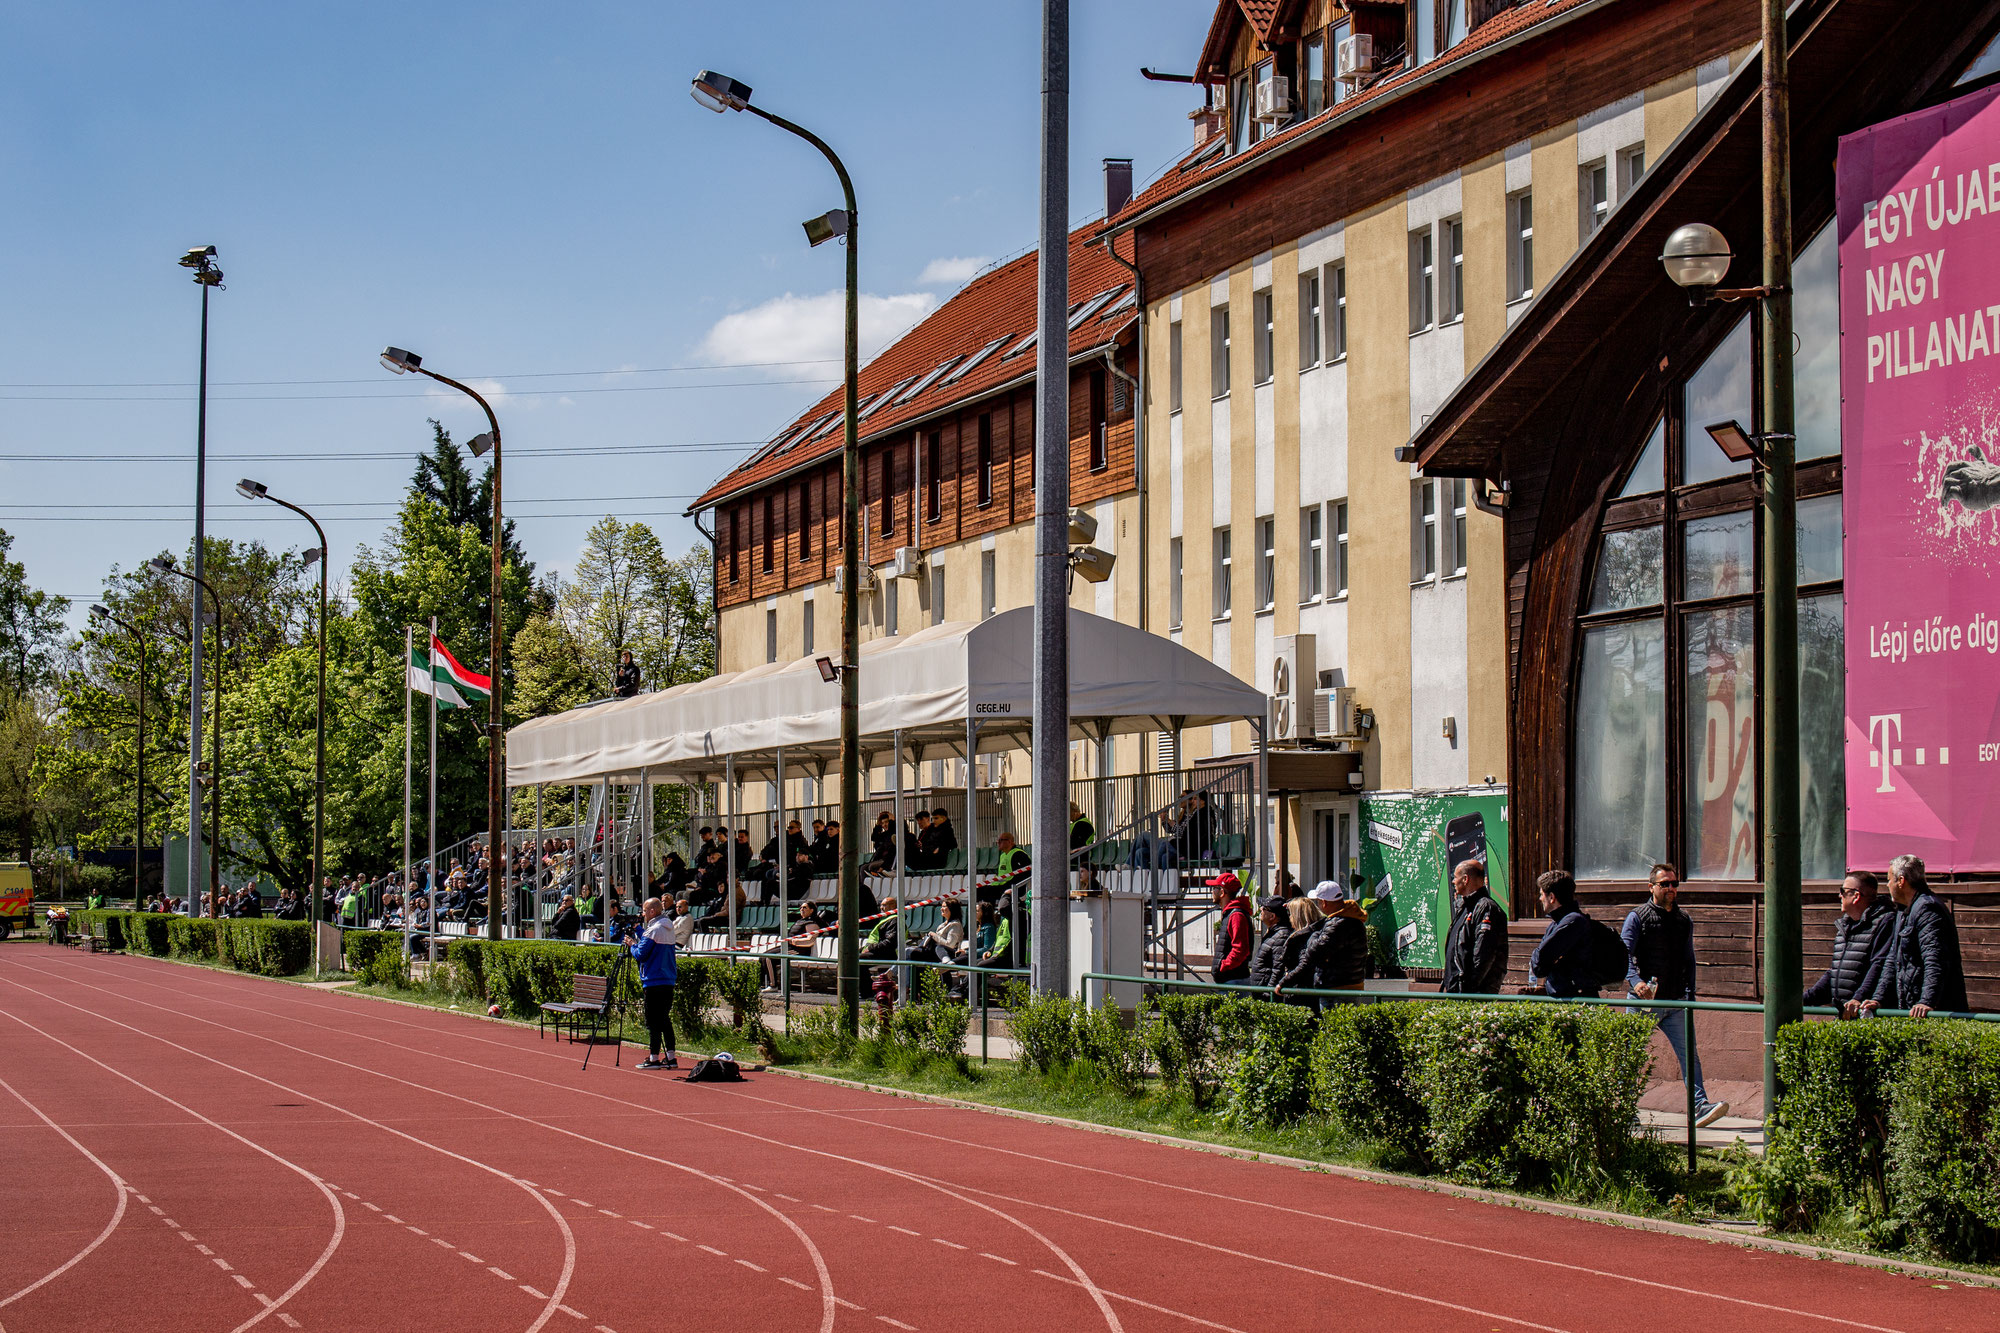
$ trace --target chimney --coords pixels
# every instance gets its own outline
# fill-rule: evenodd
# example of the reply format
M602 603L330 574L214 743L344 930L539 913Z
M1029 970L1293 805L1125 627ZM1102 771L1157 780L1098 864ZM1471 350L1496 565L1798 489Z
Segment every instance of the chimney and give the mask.
M1105 158L1103 162L1105 193L1105 217L1109 218L1116 215L1132 198L1132 159Z

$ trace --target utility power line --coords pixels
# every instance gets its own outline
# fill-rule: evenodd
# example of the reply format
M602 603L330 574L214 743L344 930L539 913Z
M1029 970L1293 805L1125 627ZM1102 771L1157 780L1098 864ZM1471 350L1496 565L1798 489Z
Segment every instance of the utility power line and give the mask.
M566 371L518 372L510 374L477 374L466 378L486 380L652 374L746 368L771 368L841 363L842 359L835 357L761 362L734 362L723 364L701 364L648 368L626 368ZM0 382L0 388L194 388L194 381L160 381L156 382ZM210 380L212 386L241 387L301 386L382 383L382 376L377 375L365 378L345 379L248 380L239 381Z
M672 384L577 387L549 389L502 389L496 397L552 396L673 391L797 385L825 385L839 383L838 377L690 382ZM331 394L299 394L209 395L209 401L356 401L380 399L421 399L439 396L432 390ZM195 394L157 395L89 395L0 394L0 401L45 402L146 403L195 401Z

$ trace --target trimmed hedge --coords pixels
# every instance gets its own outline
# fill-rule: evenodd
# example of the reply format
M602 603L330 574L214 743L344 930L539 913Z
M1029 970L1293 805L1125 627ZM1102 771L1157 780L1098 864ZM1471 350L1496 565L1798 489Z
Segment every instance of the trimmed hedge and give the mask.
M521 1019L537 1019L544 1001L567 1002L573 999L571 977L578 974L608 976L618 957L618 946L546 941L492 941L474 936L450 940L438 985L449 995L483 1004L499 1004L503 1014ZM715 1030L708 1012L719 1003L743 1004L742 1031L754 1039L762 1028L758 992L762 973L756 962L679 957L672 1013L678 1035L688 1039ZM625 969L616 997L636 1012L641 1002L641 988L636 966ZM349 931L351 962L354 936L364 933ZM389 939L399 941L401 936L388 931Z
M213 919L106 909L97 911L79 911L72 914L71 930L86 935L92 922L103 921L110 946L133 953L225 964L242 971L271 976L295 975L311 967L311 929L306 923L263 919Z
M1743 1202L1768 1225L1808 1231L1830 1221L1851 1221L1880 1244L1915 1244L1950 1259L2000 1260L2000 1025L1933 1018L1792 1024L1781 1030L1775 1054L1782 1087L1764 1160L1743 1165L1734 1181Z

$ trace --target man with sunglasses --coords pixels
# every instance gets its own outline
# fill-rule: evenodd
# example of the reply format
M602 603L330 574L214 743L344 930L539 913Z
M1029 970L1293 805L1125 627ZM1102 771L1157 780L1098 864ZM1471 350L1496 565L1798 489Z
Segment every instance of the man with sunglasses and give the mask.
M1697 968L1691 918L1676 905L1681 880L1674 866L1658 863L1651 870L1649 901L1628 914L1620 931L1632 962L1626 983L1630 999L1695 1001ZM1654 1010L1657 1025L1671 1046L1693 1088L1697 1126L1705 1127L1729 1112L1728 1102L1711 1102L1705 1091L1698 1055L1691 1055L1687 1041L1693 1011L1681 1009Z
M1839 1010L1874 993L1895 935L1895 907L1888 898L1880 896L1877 876L1864 870L1847 874L1840 889L1840 915L1836 922L1828 969L1805 991L1803 1001L1806 1006L1831 1006Z

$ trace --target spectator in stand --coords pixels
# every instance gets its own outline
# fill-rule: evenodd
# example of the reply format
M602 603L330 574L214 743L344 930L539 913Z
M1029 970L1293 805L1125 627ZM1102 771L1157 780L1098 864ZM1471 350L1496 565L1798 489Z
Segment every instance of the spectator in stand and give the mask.
M677 947L684 950L690 947L695 922L695 918L690 903L684 898L675 902L673 925Z
M1069 819L1068 844L1069 850L1073 853L1089 846L1096 841L1096 832L1093 822L1086 817L1080 805L1072 800L1069 804Z
M553 939L576 940L582 924L574 896L570 894L564 894L555 915L548 924L549 937Z
M639 693L641 680L640 669L634 661L632 653L628 650L621 653L619 662L614 672L613 693L616 697L623 698L635 697Z
M930 853L935 860L935 865L940 868L944 866L950 853L958 849L960 844L948 811L941 806L931 810L930 838L931 836Z
M643 1010L649 1036L649 1057L637 1067L644 1069L673 1069L678 1067L675 1034L671 1015L673 992L677 977L675 938L671 924L662 919L660 901L650 897L642 905L643 926L624 947L639 965Z
M898 911L898 901L893 895L881 900L881 914L862 943L859 957L864 961L894 960L898 953L898 933L906 926ZM870 971L864 967L861 974L864 988L869 985Z
M763 900L767 902L779 900L781 884L780 867L788 859L792 866L790 876L795 894L801 886L800 859L807 856L808 848L798 820L794 818L788 822L782 838L775 833L759 853L759 874L764 887Z
M975 911L975 932L969 942L973 951L973 965L988 968L1007 968L1012 966L1011 924L1010 916L999 903L983 901L977 904ZM962 947L959 952L963 955L967 951Z
M902 852L907 870L912 873L942 869L942 860L934 862L927 840L931 822L929 810L919 809L915 814L913 820L914 827L904 831Z
M696 921L695 929L699 931L727 931L730 919L727 896L719 896L719 900L712 911L702 916ZM747 888L739 880L734 895L739 922L744 909L747 905Z
M715 842L715 830L709 826L704 826L699 829L699 842L694 851L691 859L698 868L702 865L708 852L714 848Z
M1274 987L1283 974L1279 970L1292 930L1286 910L1287 904L1282 897L1265 897L1260 904L1260 923L1264 931L1252 959L1247 980L1249 984L1262 987Z
M1140 831L1134 839L1127 863L1133 868L1170 869L1178 863L1177 851L1174 839L1175 819L1171 808L1154 816L1160 832Z
M1879 895L1879 884L1873 873L1863 871L1847 874L1840 890L1840 907L1828 969L1804 992L1803 1003L1808 1006L1828 1006L1845 1011L1847 1004L1873 994L1889 957L1895 930L1895 904Z
M1879 1007L1906 1008L1913 1018L1924 1018L1932 1011L1963 1012L1969 1008L1958 937L1952 914L1929 888L1923 860L1907 853L1891 862L1889 879L1890 895L1898 911L1891 951L1873 992L1845 1006L1861 1016L1869 1016Z
M358 928L364 925L365 906L360 890L349 884L339 906L339 921L341 925Z
M663 859L659 872L649 886L649 892L656 896L663 895L670 901L693 879L686 862L677 851L669 851Z
M740 884L746 877L754 858L748 827L739 827L735 832L732 848L737 878Z
M236 915L244 919L261 919L264 915L261 899L254 885L245 885L240 892Z
M1590 971L1591 919L1576 906L1576 884L1568 871L1550 870L1536 880L1540 907L1551 919L1529 960L1530 983L1522 993L1544 993L1556 998L1575 997L1598 998L1599 988Z
M722 898L727 882L727 867L723 850L719 847L711 845L702 853L695 870L695 887L688 894L689 900L699 907Z
M1453 912L1446 943L1444 976L1441 988L1446 993L1498 995L1506 971L1509 949L1507 918L1489 892L1485 861L1473 859L1462 862L1452 872Z
M951 962L956 958L965 940L962 905L955 900L943 903L939 925L910 946L909 956L941 962Z
M822 852L826 844L826 822L817 818L811 821L811 834L808 845L809 851L815 865L819 864Z
M1697 1000L1697 966L1691 917L1676 904L1680 881L1676 867L1664 863L1653 866L1649 879L1649 900L1628 914L1620 931L1629 959L1626 987L1629 999ZM1728 1102L1711 1102L1706 1093L1697 1053L1688 1052L1687 1032L1692 1019L1691 1010L1654 1010L1656 1023L1674 1051L1693 1090L1697 1127L1705 1127L1727 1113Z
M1178 859L1182 864L1209 859L1214 841L1214 816L1203 793L1195 792L1187 795L1183 802L1183 813L1175 827L1175 840Z
M862 867L862 874L879 876L891 874L896 861L898 840L893 815L887 810L880 812L871 833L871 855Z
M802 956L810 956L822 927L830 924L819 912L815 904L808 901L799 904L796 922L789 934L763 951L767 956L764 963L765 991L781 990L780 978L773 957L786 953Z
M815 840L814 859L815 873L821 875L839 874L841 855L841 830L839 821L826 821L819 838Z
M1358 990L1367 977L1368 947L1362 910L1342 886L1330 880L1320 882L1308 897L1323 920L1301 949L1295 962L1273 989L1280 1000L1286 987L1327 990Z
M997 837L997 861L995 878L978 888L978 895L983 902L996 899L1028 879L1031 872L1031 858L1027 850L1018 847L1011 832L1002 830Z
M1253 950L1250 917L1240 880L1234 874L1219 874L1209 882L1219 915L1214 930L1213 978L1218 984L1243 982L1249 974Z

